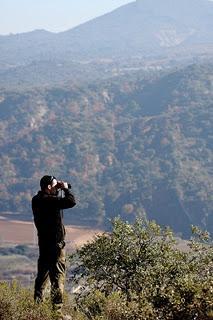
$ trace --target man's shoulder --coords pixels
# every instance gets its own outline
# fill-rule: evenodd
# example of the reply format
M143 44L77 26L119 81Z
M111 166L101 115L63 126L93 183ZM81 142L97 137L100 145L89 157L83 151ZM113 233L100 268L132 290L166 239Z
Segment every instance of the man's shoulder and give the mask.
M41 191L37 191L39 192L32 197L32 201L37 199L41 197Z
M44 192L40 191L38 191L38 193L32 197L32 202L41 202L45 201L46 202L45 200L52 200L56 201L54 200L59 199L59 197L55 195L48 194Z
M44 193L42 191L38 191L38 193L32 197L32 204L38 203L38 202L42 201L42 200L44 197Z

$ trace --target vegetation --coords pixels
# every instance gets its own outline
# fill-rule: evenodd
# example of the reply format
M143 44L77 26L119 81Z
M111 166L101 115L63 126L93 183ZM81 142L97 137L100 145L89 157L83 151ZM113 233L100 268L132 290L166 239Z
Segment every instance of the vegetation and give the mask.
M213 245L207 232L200 232L197 228L193 228L193 232L197 233L197 240L195 236L189 243L189 249L185 252L175 248L175 239L170 229L163 229L154 222L148 222L144 220L138 220L132 225L123 222L117 218L113 224L113 231L96 237L93 242L87 244L77 252L77 257L80 261L73 279L82 286L77 298L77 304L80 310L85 314L88 319L119 320L149 320L153 319L172 320L196 320L213 319ZM73 255L72 259L77 258Z
M120 213L123 219L133 221L140 211L150 219L154 219L163 225L169 225L177 232L181 232L188 237L190 233L189 224L199 225L213 233L212 202L212 188L211 165L213 161L212 144L212 124L213 120L212 105L212 82L213 64L197 64L180 70L148 73L138 72L129 77L120 77L86 85L71 85L20 92L10 92L2 90L0 94L0 115L1 159L0 174L3 182L0 187L1 193L1 211L21 212L31 219L30 203L32 195L38 191L40 177L48 172L60 178L70 180L79 205L70 212L69 223L98 225L105 228L109 226L109 219Z
M48 299L43 303L39 305L34 302L33 297L33 290L21 287L18 283L14 282L10 284L4 282L0 282L0 320L51 320L58 319L57 317L52 309L50 301ZM72 314L75 320L84 320L79 313L75 312L73 308L70 304L69 298L67 295L65 298L64 310L64 314Z
M23 245L12 246L12 247L2 245L0 248L0 279L9 281L10 282L15 279L23 285L27 286L31 285L34 281L35 276L36 272L36 263L38 256L38 249L36 248Z
M64 313L72 315L75 320L187 320L213 320L213 243L207 232L202 232L196 227L192 227L194 235L188 243L188 250L177 249L177 242L170 228L162 228L154 222L143 219L138 219L131 225L117 217L113 222L112 232L98 235L94 239L75 252L70 258L72 266L72 275L70 284L74 293L65 296ZM49 320L54 318L49 299L40 306L34 303L32 290L24 288L14 282L10 284L0 281L0 320Z
M0 286L0 319L3 320L48 320L52 319L51 309L49 305L45 304L41 306L35 305L33 299L32 291L21 287L15 282L10 285L1 281Z

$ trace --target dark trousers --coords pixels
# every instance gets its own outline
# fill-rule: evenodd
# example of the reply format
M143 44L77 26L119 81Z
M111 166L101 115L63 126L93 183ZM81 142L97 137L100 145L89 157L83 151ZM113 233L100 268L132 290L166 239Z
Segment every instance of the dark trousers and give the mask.
M37 303L42 302L44 298L44 293L48 280L50 280L51 286L51 298L54 310L60 313L63 303L63 297L65 277L65 264L66 260L65 253L65 249L57 247L51 248L47 248L40 246L39 249L40 253L38 261L38 271L37 276L35 281L35 285L34 298Z

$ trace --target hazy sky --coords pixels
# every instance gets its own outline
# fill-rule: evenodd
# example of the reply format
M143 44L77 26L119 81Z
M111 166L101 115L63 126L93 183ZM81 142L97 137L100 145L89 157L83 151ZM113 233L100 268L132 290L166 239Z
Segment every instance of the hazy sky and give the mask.
M57 32L66 30L103 14L109 12L118 7L134 1L135 0L0 0L0 34L18 33L31 31L37 29L45 29L49 31Z

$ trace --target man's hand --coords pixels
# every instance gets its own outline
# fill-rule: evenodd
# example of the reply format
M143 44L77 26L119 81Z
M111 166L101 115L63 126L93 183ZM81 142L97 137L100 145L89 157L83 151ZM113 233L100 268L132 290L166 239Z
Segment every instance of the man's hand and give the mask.
M65 182L62 181L61 183L62 187L60 188L64 189L68 189L68 184L69 183Z
M68 183L63 181L57 181L57 188L59 189L63 189L61 190L65 189L68 189Z

